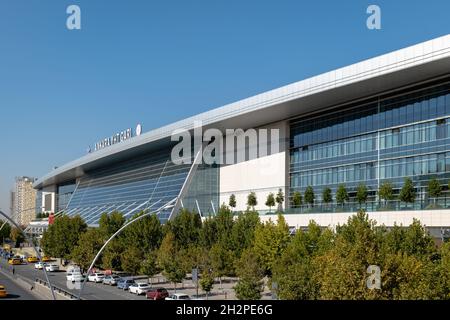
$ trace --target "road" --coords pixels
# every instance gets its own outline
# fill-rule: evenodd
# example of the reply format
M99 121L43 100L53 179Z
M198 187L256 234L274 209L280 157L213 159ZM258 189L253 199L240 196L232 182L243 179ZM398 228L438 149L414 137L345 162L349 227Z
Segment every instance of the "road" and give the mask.
M87 283L85 289L84 289L82 298L89 300L145 300L146 296L137 296L111 286L101 284ZM72 283L67 283L66 278L66 272L57 272L55 273L48 273L50 281L53 285L65 290L73 294L78 295L79 291ZM34 269L34 264L24 264L22 265L14 266L15 273L32 281L38 278L45 281L45 275L43 271ZM12 267L8 265L6 260L0 257L0 267L3 271L8 270L7 272L11 272Z
M18 285L8 277L7 277L2 273L0 271L0 284L4 286L8 294L7 298L0 298L0 302L4 300L36 300L36 297L34 296L29 292Z

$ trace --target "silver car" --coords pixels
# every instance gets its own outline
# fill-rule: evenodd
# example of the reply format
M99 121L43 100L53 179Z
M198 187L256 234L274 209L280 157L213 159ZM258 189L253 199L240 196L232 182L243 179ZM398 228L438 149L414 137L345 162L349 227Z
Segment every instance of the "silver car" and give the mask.
M117 284L121 278L119 276L115 275L107 275L103 280L103 284L108 285L114 286L117 285Z

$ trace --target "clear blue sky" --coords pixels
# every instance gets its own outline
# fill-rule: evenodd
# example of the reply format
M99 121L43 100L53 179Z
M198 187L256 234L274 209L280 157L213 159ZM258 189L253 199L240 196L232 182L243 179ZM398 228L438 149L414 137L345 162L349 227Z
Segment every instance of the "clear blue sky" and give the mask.
M142 122L145 131L249 96L362 60L449 33L450 29L450 1L340 1L182 0L178 1L116 0L0 0L0 121L2 136L0 140L0 208L9 211L9 194L15 176L24 175L39 177L57 166L83 155L88 145L115 132ZM71 4L80 5L82 12L82 31L66 30L66 7ZM378 4L382 11L382 31L371 31L366 28L366 10L369 4Z

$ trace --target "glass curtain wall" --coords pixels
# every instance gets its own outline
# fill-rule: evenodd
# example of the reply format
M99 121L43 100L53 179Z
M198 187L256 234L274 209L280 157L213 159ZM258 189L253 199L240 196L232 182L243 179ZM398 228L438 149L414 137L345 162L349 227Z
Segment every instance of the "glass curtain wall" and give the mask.
M117 211L123 213L127 219L147 208L156 209L178 196L191 168L191 164L175 165L170 161L171 147L165 149L155 152L86 173L79 181L78 186L67 206L66 214L73 215L79 214L89 225L97 224L102 214ZM183 199L183 206L192 210L207 212L211 212L211 202L218 204L218 168L200 165L193 180L195 192L190 193L188 199ZM164 222L169 218L170 210L160 214L160 221ZM215 176L215 180L209 178Z
M380 97L334 110L312 117L295 119L290 122L290 197L297 190L303 194L307 185L314 188L316 199L320 202L322 192L325 187L330 187L334 195L339 184L344 184L352 197L355 193L357 187L361 182L366 185L373 200L380 184L387 180L393 183L397 193L406 176L412 178L418 192L418 197L424 197L427 183L433 177L437 177L443 185L447 185L450 175L450 81L446 80L432 86L413 89L391 97Z

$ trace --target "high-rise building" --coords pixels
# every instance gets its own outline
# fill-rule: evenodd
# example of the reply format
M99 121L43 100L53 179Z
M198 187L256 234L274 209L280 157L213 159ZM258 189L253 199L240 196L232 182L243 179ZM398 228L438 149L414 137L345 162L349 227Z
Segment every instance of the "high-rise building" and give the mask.
M16 213L16 207L15 196L15 192L16 191L12 190L10 192L10 215L12 216L15 211Z
M21 225L27 226L34 218L35 216L36 190L33 189L33 184L36 178L26 177L17 177L15 182L14 191L11 192L11 215L15 222Z

